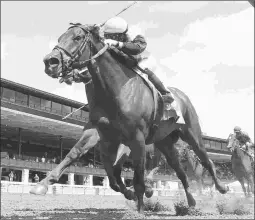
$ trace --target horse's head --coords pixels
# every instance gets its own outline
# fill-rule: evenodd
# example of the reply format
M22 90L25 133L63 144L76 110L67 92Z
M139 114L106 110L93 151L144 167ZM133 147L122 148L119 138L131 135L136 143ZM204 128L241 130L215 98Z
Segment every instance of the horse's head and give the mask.
M230 134L227 140L228 143L227 148L232 152L236 150L239 145L240 145L238 140L237 139L235 134Z
M59 37L58 43L54 48L51 53L45 56L43 60L45 65L45 73L53 78L64 77L71 73L73 69L79 69L81 66L85 67L87 63L83 62L90 59L93 54L91 50L93 42L100 39L102 35L100 31L101 30L98 26L94 25L90 25L72 24L71 25L66 32Z

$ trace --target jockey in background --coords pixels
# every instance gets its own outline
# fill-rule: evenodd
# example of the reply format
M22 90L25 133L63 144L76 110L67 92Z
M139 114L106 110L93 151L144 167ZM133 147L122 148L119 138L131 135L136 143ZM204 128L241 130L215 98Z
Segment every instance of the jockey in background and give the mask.
M142 67L143 63L145 65L142 58L141 53L144 52L147 46L147 43L145 39L142 35L138 35L132 40L128 31L128 26L127 22L123 19L119 17L115 17L108 20L101 29L102 33L103 31L104 42L110 46L114 46L120 51L132 57L137 61L136 66L146 74L148 75L148 79L152 82L158 91L162 94L163 98L166 103L170 104L171 109L173 109L176 113L177 117L175 118L177 123L181 124L185 124L181 111L178 104L173 97L171 92L167 89L158 77L149 69L145 67Z
M247 152L248 155L252 157L253 161L254 159L254 145L251 140L248 134L244 131L242 131L242 129L238 126L237 126L234 128L234 132L237 140L239 141L241 146L240 145L241 149L242 149Z

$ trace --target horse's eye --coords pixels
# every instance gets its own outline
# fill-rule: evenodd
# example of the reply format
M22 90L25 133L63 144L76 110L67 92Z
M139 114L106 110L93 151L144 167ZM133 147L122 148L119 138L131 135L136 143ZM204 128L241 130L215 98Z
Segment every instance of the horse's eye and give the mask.
M81 40L81 36L77 36L73 39L77 41Z

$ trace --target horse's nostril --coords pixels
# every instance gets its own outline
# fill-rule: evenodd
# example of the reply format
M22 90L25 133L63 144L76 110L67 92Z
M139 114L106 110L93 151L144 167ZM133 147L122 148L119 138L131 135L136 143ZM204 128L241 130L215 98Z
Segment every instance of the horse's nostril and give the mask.
M51 66L58 65L59 64L59 60L58 59L53 57L54 58L50 58L49 61L49 65Z

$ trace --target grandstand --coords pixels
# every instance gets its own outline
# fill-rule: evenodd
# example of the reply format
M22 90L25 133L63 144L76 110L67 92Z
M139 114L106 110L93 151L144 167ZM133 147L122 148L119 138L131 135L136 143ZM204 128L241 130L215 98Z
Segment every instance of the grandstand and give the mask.
M85 104L68 99L4 79L1 79L1 175L1 180L9 180L10 171L13 170L15 174L14 181L26 183L35 181L34 176L38 174L40 180L62 160L82 134L82 128L88 121L88 105L76 112L65 120L61 119L68 114L76 110ZM59 183L70 184L83 185L85 180L89 179L91 185L102 185L103 180L106 175L99 158L97 147L89 151L88 155L82 157L80 161L76 163L68 169L60 180ZM223 162L230 161L230 153L226 147L227 143L226 140L213 137L205 136L203 137L206 148L211 159L217 162ZM122 176L127 183L131 179L133 174L128 162L124 171L123 169ZM163 175L156 175L154 180L169 180L169 176Z

